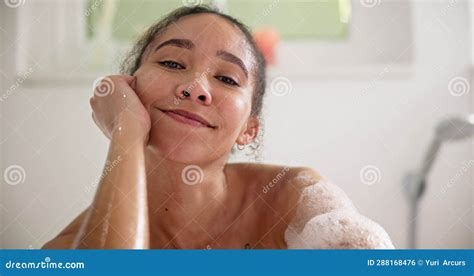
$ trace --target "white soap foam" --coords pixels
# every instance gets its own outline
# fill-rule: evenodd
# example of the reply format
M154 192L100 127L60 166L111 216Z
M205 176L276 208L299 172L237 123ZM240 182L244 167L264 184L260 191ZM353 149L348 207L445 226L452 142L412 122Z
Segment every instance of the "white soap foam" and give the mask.
M326 249L340 249L344 248L359 249L369 248L378 249L393 249L394 247L388 235L381 226L369 219L361 215L354 210L347 209L332 212L312 218L305 226L302 232L298 232L289 228L285 233L285 239L289 249L309 249L313 248Z
M316 216L340 209L355 209L354 205L344 192L344 191L335 185L325 180L320 180L315 183L306 186L301 193L299 200L298 199L297 211L290 224L292 226L300 233L303 229L304 225L312 218ZM296 176L300 179L301 176Z
M285 240L289 249L304 248L304 249L317 248L325 249L334 248L394 248L389 236L381 226L369 219L359 214L352 202L347 196L342 189L324 179L315 182L309 174L300 174L291 181L303 181L305 187L301 193L295 215L292 219L285 233Z

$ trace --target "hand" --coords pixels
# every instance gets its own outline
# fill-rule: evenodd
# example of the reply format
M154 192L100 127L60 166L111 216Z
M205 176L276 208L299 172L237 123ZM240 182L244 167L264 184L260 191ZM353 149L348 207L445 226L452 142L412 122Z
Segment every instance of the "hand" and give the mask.
M151 120L149 114L134 90L136 86L136 77L127 75L112 75L104 78L97 84L93 95L89 101L93 110L92 117L94 121L108 139L111 139L112 135L117 131L127 133L130 138L147 140L151 124Z

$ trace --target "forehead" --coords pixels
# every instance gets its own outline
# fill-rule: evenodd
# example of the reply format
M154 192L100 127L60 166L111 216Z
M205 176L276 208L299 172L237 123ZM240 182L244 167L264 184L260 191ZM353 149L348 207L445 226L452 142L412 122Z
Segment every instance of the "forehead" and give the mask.
M238 56L245 61L248 60L250 63L251 57L251 51L243 33L241 32L239 28L227 20L217 15L211 14L195 14L182 17L178 21L171 24L160 36L157 41L158 42L165 41L172 38L184 38L192 40L196 46L202 50L224 50L232 53Z

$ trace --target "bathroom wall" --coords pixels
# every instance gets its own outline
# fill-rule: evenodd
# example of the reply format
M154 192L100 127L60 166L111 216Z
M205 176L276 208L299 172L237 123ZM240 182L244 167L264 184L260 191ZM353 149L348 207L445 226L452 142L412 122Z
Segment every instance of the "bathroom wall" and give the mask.
M2 220L4 212L4 208L1 201L3 183L3 181L1 186L0 184L0 229L4 229L3 228ZM5 26L4 17L5 19L4 9L0 9L0 24L1 26ZM4 39L0 39L0 51L3 52L5 48L5 43ZM4 91L4 82L3 78L0 78L0 91ZM0 64L1 68L4 68L4 60L3 56L0 56ZM3 168L2 161L2 151L0 146L0 167ZM2 129L0 126L0 141L4 141L2 139ZM2 107L0 104L0 117L2 113ZM2 240L0 237L0 248L2 248Z

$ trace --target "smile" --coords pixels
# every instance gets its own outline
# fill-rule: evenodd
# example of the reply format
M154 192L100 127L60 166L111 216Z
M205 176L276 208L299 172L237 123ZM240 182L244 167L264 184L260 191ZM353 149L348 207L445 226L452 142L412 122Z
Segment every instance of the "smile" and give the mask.
M211 125L204 119L198 115L182 110L166 110L158 109L162 112L173 119L178 122L196 127L216 128L215 127Z

